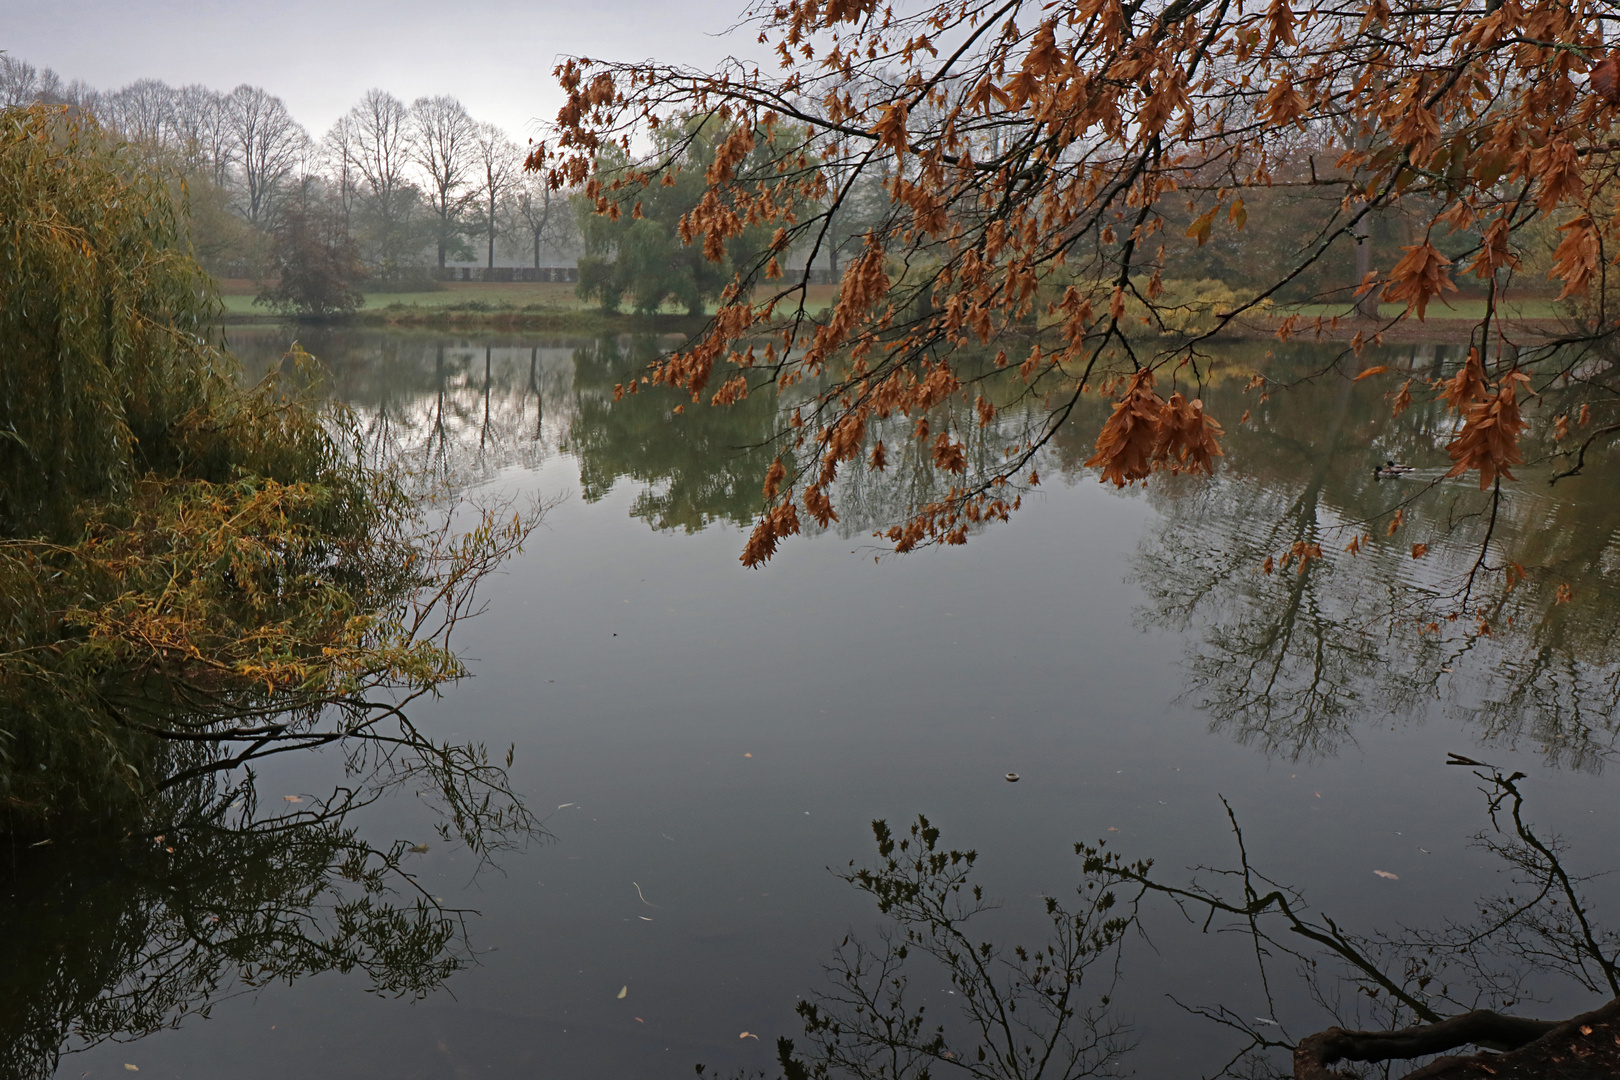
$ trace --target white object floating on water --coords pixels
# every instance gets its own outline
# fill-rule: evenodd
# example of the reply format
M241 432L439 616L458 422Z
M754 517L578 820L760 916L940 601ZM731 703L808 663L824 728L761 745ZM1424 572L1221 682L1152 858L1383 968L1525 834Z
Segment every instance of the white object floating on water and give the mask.
M628 989L627 985L622 987L616 996L617 999L623 999L627 997Z

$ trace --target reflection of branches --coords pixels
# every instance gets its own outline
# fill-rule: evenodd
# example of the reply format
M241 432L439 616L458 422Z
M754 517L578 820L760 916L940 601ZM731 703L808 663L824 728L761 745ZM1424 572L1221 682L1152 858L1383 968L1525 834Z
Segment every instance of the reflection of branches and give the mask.
M1152 875L1147 864L1126 865L1117 854L1097 851L1086 856L1084 872L1130 890L1127 906L1134 912L1148 895L1167 898L1202 930L1233 928L1249 936L1270 1012L1277 1013L1268 967L1284 956L1296 964L1309 996L1338 1022L1375 1018L1377 1026L1361 1031L1330 1030L1298 1042L1277 1040L1223 1005L1194 1009L1241 1033L1248 1043L1238 1056L1271 1049L1294 1050L1296 1076L1329 1077L1326 1067L1336 1060L1376 1061L1417 1058L1468 1043L1501 1049L1524 1047L1560 1027L1559 1023L1503 1015L1497 1012L1548 991L1557 980L1585 992L1620 997L1620 935L1593 926L1586 888L1594 878L1573 875L1561 864L1562 842L1543 840L1524 818L1519 772L1507 776L1487 766L1475 773L1484 781L1492 830L1476 836L1476 843L1511 868L1512 888L1478 904L1478 918L1443 922L1439 929L1406 929L1394 934L1350 932L1329 915L1311 908L1301 893L1271 881L1252 867L1238 822L1227 807L1240 857L1236 869L1205 869L1187 885L1168 884ZM1479 766L1478 762L1454 756L1451 764ZM1342 990L1354 990L1349 1007Z
M346 819L371 798L343 789L310 811L260 815L251 779L221 789L204 779L171 790L146 824L127 838L95 828L66 842L28 848L12 857L0 912L0 937L7 941L7 962L0 970L0 1074L24 1080L54 1076L63 1049L82 1049L109 1039L132 1040L209 1010L222 997L328 971L363 973L373 993L417 997L429 994L470 959L460 912L444 909L415 885L404 866L412 851L402 839L380 849L364 842ZM415 896L401 900L398 887Z
M1366 583L1353 571L1344 572L1309 557L1272 575L1262 573L1260 552L1292 550L1318 543L1324 528L1319 485L1307 485L1285 510L1277 493L1236 480L1222 480L1209 492L1174 496L1166 526L1139 554L1134 575L1149 596L1148 619L1183 630L1196 626L1188 645L1188 690L1210 714L1212 726L1267 751L1297 757L1332 753L1349 737L1379 663L1379 640L1348 622L1367 609ZM1258 520L1278 523L1261 535L1244 534L1239 522Z
M854 869L840 877L872 897L889 922L875 947L847 936L828 970L832 987L798 1006L812 1050L809 1062L797 1058L792 1040L777 1040L783 1080L821 1080L835 1074L864 1080L927 1080L937 1068L980 1080L1077 1080L1082 1077L1116 1075L1117 1058L1128 1049L1124 1028L1106 1014L1117 974L1118 945L1133 919L1113 913L1114 895L1092 877L1078 890L1079 906L1071 912L1052 896L1043 901L1052 933L1043 947L1004 949L977 936L979 919L997 908L970 879L977 854L941 848L939 831L921 816L898 841L884 821L872 822L881 864L875 869ZM931 975L946 975L959 1008L938 1024L927 1018L927 993L914 990L912 973L922 960ZM1099 992L1083 985L1087 972L1100 964L1108 984Z
M1367 716L1419 714L1444 691L1448 706L1491 739L1534 738L1553 759L1588 769L1601 765L1620 726L1620 663L1609 631L1616 504L1605 492L1571 490L1567 498L1528 488L1477 491L1446 483L1448 505L1436 519L1414 520L1410 487L1436 488L1442 481L1371 481L1366 461L1340 447L1372 445L1421 461L1444 436L1438 411L1404 413L1403 427L1380 437L1389 417L1375 402L1341 399L1346 380L1337 389L1347 431L1341 439L1333 424L1287 426L1269 417L1233 434L1228 453L1243 458L1245 474L1221 476L1209 485L1161 483L1152 497L1162 519L1136 557L1133 575L1149 596L1143 621L1188 633L1189 692L1210 712L1213 725L1272 753L1294 756L1332 754ZM1403 523L1429 538L1413 548L1394 539ZM1303 408L1312 418L1339 415L1325 398ZM1295 392L1326 396L1334 387L1309 385ZM1289 572L1263 572L1292 554ZM1572 595L1560 582L1580 582L1583 591Z
M1118 973L1118 946L1127 929L1144 926L1146 900L1165 899L1203 933L1236 932L1256 971L1267 1015L1253 1020L1231 1003L1182 1006L1238 1035L1241 1044L1216 1074L1343 1080L1328 1069L1339 1061L1382 1062L1420 1059L1469 1045L1506 1054L1439 1059L1410 1076L1449 1080L1488 1074L1525 1078L1554 1076L1557 1059L1585 1059L1583 1077L1610 1076L1620 1057L1620 936L1596 924L1588 888L1595 879L1566 869L1563 842L1543 837L1526 819L1520 772L1509 775L1454 754L1451 764L1475 767L1491 825L1475 842L1510 869L1510 887L1475 904L1479 916L1394 933L1358 932L1256 869L1231 806L1225 807L1238 853L1236 867L1198 867L1188 882L1165 881L1149 861L1129 861L1104 845L1075 845L1083 876L1076 913L1047 898L1050 933L1043 948L1006 950L965 927L994 908L970 877L976 853L946 849L925 817L898 841L883 822L874 823L881 864L840 875L874 898L891 924L874 946L848 937L833 955L832 988L799 1005L811 1051L801 1059L788 1039L778 1041L783 1080L838 1077L916 1080L944 1071L989 1080L1108 1075L1124 1047L1121 1028L1106 1018L1112 984L1081 994L1085 972L1098 965ZM1505 1011L1546 994L1570 990L1617 1000L1565 1022L1528 1018ZM912 973L918 961L949 976L957 1011L931 1018ZM1312 1004L1312 1025L1333 1024L1301 1038L1287 1033ZM1301 981L1290 991L1274 971L1280 961ZM1279 1073L1279 1053L1292 1067Z
M1053 896L1044 900L1052 932L1043 948L1005 950L970 935L967 924L995 907L969 878L977 854L939 848L939 831L922 818L897 842L885 822L873 822L881 867L851 871L843 879L872 896L894 927L875 948L846 937L830 969L835 988L798 1007L821 1066L859 1077L926 1077L934 1067L948 1066L975 1078L1072 1078L1112 1074L1112 1059L1125 1049L1122 1027L1104 1018L1109 989L1081 997L1085 972L1101 963L1106 971L1131 920L1111 914L1114 898L1090 879L1080 891L1081 907L1071 913ZM912 1001L908 964L916 953L928 958L947 975L960 1000L959 1016L946 1019L962 1032L926 1023L924 1005Z

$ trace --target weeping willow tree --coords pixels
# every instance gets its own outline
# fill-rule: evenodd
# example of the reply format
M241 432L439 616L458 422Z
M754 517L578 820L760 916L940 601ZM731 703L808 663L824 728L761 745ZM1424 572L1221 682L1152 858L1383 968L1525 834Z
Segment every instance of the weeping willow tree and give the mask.
M318 366L301 353L252 388L210 327L218 302L185 245L182 193L73 110L41 106L0 112L0 587L0 836L25 837L62 828L63 819L129 821L173 787L218 779L269 754L334 744L347 746L351 764L383 762L431 780L454 828L476 846L528 820L481 749L436 743L414 728L405 711L411 699L464 674L448 643L481 575L520 546L537 515L490 510L468 534L429 524L399 473L364 455L352 416L317 393Z

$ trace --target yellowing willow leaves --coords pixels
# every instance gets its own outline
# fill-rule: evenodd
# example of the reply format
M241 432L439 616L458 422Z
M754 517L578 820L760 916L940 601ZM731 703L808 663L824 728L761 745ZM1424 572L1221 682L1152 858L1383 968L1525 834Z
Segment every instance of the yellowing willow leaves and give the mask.
M1500 347L1500 310L1524 253L1526 229L1562 238L1548 274L1567 296L1588 290L1617 246L1612 132L1620 81L1601 41L1612 8L1582 0L1370 0L1335 6L1207 0L980 0L884 5L871 0L769 0L747 13L775 68L732 59L708 70L570 59L556 69L567 98L550 139L529 160L558 186L584 183L599 212L616 213L682 165L678 156L648 156L608 183L594 169L600 149L649 146L648 131L675 118L701 117L727 130L739 152L708 170L706 196L683 220L683 235L710 253L751 225L775 226L774 241L740 272L705 331L658 363L648 377L701 397L710 385L803 385L811 397L781 434L793 465L771 480L744 562L756 566L799 526L796 503L822 525L837 518L832 496L841 469L885 467L885 449L864 450L871 424L898 416L914 422L919 455L935 462L946 487L886 533L898 548L962 540L970 523L1007 516L1043 448L1090 387L1122 391L1089 463L1116 485L1146 478L1154 469L1212 470L1221 432L1194 394L1208 374L1204 341L1241 320L1252 326L1275 293L1308 273L1337 274L1344 311L1369 290L1419 319L1456 289L1455 267L1475 278L1488 303L1468 332L1475 350L1463 382L1444 391L1465 420L1451 451L1458 470L1478 470L1486 487L1520 459L1519 389L1563 375L1564 352L1512 356ZM1166 249L1244 227L1267 190L1284 184L1322 191L1331 209L1321 231L1198 329L1187 330L1165 295ZM1046 403L1049 421L1025 432L1002 461L965 457L941 403L975 393L982 402L1026 396ZM1380 268L1340 268L1372 215L1399 208L1412 242ZM866 215L828 311L810 303L810 272L842 238L838 229L876 191L880 210ZM1571 338L1593 340L1614 322L1600 308ZM994 372L966 368L969 349L998 352ZM737 174L744 147L768 166Z

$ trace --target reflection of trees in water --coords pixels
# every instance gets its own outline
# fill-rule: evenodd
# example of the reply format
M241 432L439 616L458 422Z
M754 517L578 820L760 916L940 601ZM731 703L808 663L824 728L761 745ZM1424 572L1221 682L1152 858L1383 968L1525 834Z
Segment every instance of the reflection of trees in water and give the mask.
M13 852L0 908L0 935L7 943L7 963L0 967L0 1074L21 1079L53 1076L61 1054L112 1039L128 1041L177 1024L231 994L324 972L362 973L372 993L421 997L437 988L469 959L459 912L442 908L412 883L401 865L412 856L405 840L380 849L360 839L348 816L380 794L342 790L310 809L277 803L284 813L262 813L251 781L221 787L210 777L171 788L149 818L112 829L95 820L65 826L52 842ZM368 773L373 783L390 779L385 770Z
M717 521L751 526L766 505L761 485L773 459L780 453L792 475L795 448L780 437L795 406L807 398L798 387L779 394L769 386L730 406L716 406L664 387L645 386L615 398L615 387L630 385L658 354L659 339L645 336L597 339L575 351L573 414L564 448L578 456L584 496L592 502L626 477L644 484L630 512L656 528L695 531ZM1008 448L1027 436L1037 414L1022 402L983 425L967 403L956 401L933 413L931 434L919 438L915 418L896 415L871 421L868 444L884 443L887 461L882 471L861 465L848 468L838 478L839 535L856 536L900 519L902 509L945 496L951 478L930 467L930 439L948 428L970 467L992 471Z
M458 917L419 892L401 866L411 849L402 840L380 849L361 840L348 815L392 790L408 787L437 813L439 835L482 861L541 832L483 747L433 739L411 722L410 705L464 674L451 645L456 626L478 610L477 584L519 546L540 517L498 505L464 535L442 518L434 524L390 476L366 474L377 486L360 525L331 539L280 503L275 513L197 498L159 521L204 522L149 551L99 545L56 575L93 605L84 613L49 610L53 620L79 624L39 638L29 662L12 666L9 715L0 724L0 838L13 853L0 870L0 936L9 946L0 973L0 1076L48 1077L63 1050L146 1034L201 1012L232 991L328 971L363 972L376 992L423 995L441 984L465 959ZM471 380L453 381L441 366L407 408L385 392L374 397L369 415L427 432L419 444L389 449L430 455L425 465L453 484L495 466L517 441L492 350L486 352L473 408L464 406ZM324 749L345 779L331 799L275 803L282 816L259 813L250 772L267 758ZM150 578L153 605L174 621L116 621L122 596L141 594ZM292 384L271 383L265 392L276 415L291 413ZM112 603L97 608L98 574L118 574ZM344 416L322 414L346 443L362 441ZM423 370L419 351L394 356L394 372ZM215 525L198 506L236 515L233 533ZM451 431L451 404L468 421Z
M1336 1080L1365 1073L1329 1071L1341 1062L1385 1063L1411 1062L1425 1080L1453 1080L1488 1075L1531 1080L1620 1076L1620 936L1597 915L1607 874L1581 873L1563 841L1531 824L1518 773L1509 775L1467 758L1453 758L1481 779L1488 824L1473 842L1502 871L1499 889L1416 926L1387 931L1357 929L1366 916L1326 909L1260 871L1228 806L1236 864L1172 875L1098 845L1075 844L1080 874L1073 893L1038 896L1048 927L1044 942L1010 947L981 922L997 905L975 877L976 852L951 849L924 817L902 837L875 821L878 861L838 875L874 900L882 919L874 942L853 932L833 951L826 985L811 989L799 1006L806 1046L778 1039L781 1080L921 1080L932 1075L964 1075L983 1080L1058 1080L1131 1074L1130 1031L1114 1015L1112 999L1129 948L1165 915L1179 915L1226 960L1227 980L1188 1002L1173 988L1171 1000L1213 1026L1189 1075ZM1561 1021L1517 1015L1525 1009L1578 1014ZM1481 1051L1458 1057L1436 1057L1472 1045Z
M1493 509L1489 496L1453 481L1419 506L1406 505L1445 470L1444 446L1454 419L1430 402L1391 420L1388 401L1340 376L1311 378L1324 367L1322 348L1271 342L1228 345L1201 393L1221 416L1253 415L1227 434L1225 466L1211 483L1156 476L1148 490L1160 522L1137 556L1134 575L1148 597L1146 622L1189 633L1189 691L1232 736L1276 754L1328 754L1352 737L1361 717L1415 712L1437 697L1436 684L1451 666L1466 678L1446 685L1446 701L1491 739L1532 738L1564 762L1594 766L1619 725L1620 665L1602 621L1620 566L1620 499L1610 498L1605 476L1576 477L1549 488L1529 474ZM392 438L442 475L471 477L560 448L577 455L585 498L598 499L626 478L643 485L630 511L656 528L695 531L714 521L751 524L764 504L759 485L774 455L793 451L776 440L799 397L766 389L731 407L715 407L654 386L615 399L614 388L638 377L661 344L649 335L547 343L499 339L487 346L433 334L361 333L305 342L333 363L338 392L367 415L377 436ZM886 469L847 466L838 479L839 534L862 536L948 494L949 476L928 466L933 438L948 430L975 472L991 473L1011 449L1039 436L1045 403L1032 399L999 400L988 424L960 394L931 411L929 434L919 439L915 416L873 419L867 444L885 444ZM1091 483L1082 465L1109 403L1088 393L1072 422L1053 438L1042 470ZM1422 376L1437 376L1458 359L1442 347L1419 346L1368 357ZM1462 587L1486 603L1488 635L1473 620L1450 622ZM1389 457L1426 467L1413 479L1375 481L1371 466ZM1261 563L1313 545L1324 557L1261 574ZM1252 371L1266 369L1275 402L1242 389ZM1429 554L1412 560L1407 535L1429 539ZM1530 572L1507 590L1509 558ZM1372 540L1358 556L1343 551L1353 537ZM1573 602L1556 603L1558 586L1574 582ZM1407 524L1391 537L1385 531L1397 509Z
M615 400L614 387L635 382L658 354L660 339L647 334L630 337L603 336L575 348L573 413L564 447L578 457L582 490L587 502L601 499L623 478L643 484L630 512L655 528L697 531L714 522L750 523L762 504L761 483L775 451L772 441L779 417L776 395L762 392L728 407L714 407L663 387L644 386Z
M478 341L427 332L313 329L301 333L301 343L332 372L332 392L361 415L372 450L400 456L413 467L454 488L467 487L508 466L534 467L566 440L573 415L573 349L553 339L495 338ZM252 369L272 362L289 343L285 331L239 331L231 335L232 344Z
M1146 622L1188 634L1189 693L1211 714L1212 724L1244 742L1290 756L1332 754L1366 717L1414 713L1436 699L1475 725L1487 741L1533 739L1549 754L1575 767L1597 767L1620 726L1620 662L1605 620L1620 584L1614 552L1620 513L1599 477L1582 480L1584 490L1526 482L1506 492L1499 506L1469 484L1449 483L1419 511L1404 504L1443 469L1392 482L1372 479L1368 448L1417 459L1443 418L1419 412L1391 426L1384 403L1340 382L1294 389L1307 398L1232 433L1227 451L1236 464L1210 483L1155 482L1149 493L1160 520L1136 556L1133 575L1147 593ZM1400 508L1406 528L1431 540L1421 559L1388 523ZM1464 589L1482 606L1484 620L1454 618ZM1355 538L1372 539L1358 555L1342 550ZM1284 559L1315 544L1321 558ZM1570 603L1560 603L1560 586L1578 582ZM1223 413L1239 412L1238 402L1224 402ZM1238 395L1218 386L1208 396ZM1269 555L1276 572L1262 570Z

